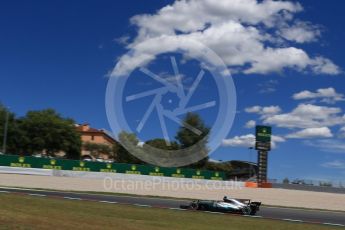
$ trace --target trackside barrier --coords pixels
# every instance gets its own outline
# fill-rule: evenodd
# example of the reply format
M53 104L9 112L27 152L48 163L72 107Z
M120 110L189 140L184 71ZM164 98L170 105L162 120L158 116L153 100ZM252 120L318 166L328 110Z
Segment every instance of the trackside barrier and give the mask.
M245 187L252 188L272 188L272 183L265 182L261 183L253 182L245 182Z
M259 185L255 182L245 182L245 187L252 188L257 188L258 186Z
M18 168L35 168L39 169L62 170L66 170L82 172L92 172L115 173L156 176L164 177L185 178L215 180L225 180L225 172L220 172L204 170L198 170L183 168L174 168L160 167L149 165L140 165L132 164L114 163L92 162L73 160L42 158L28 156L8 155L0 155L0 166L4 166Z
M28 168L9 167L6 166L0 166L0 173L11 174L31 175L49 176L53 176L53 170L46 169Z

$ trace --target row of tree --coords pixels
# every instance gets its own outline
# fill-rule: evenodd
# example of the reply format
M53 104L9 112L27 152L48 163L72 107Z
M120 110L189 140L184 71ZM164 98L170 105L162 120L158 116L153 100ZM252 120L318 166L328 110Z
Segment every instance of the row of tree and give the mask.
M171 141L168 146L166 139L158 138L146 141L143 146L132 150L135 151L139 151L143 149L147 146L153 147L159 150L176 150L185 149L193 146L198 143L197 149L192 149L189 151L198 151L199 155L205 157L200 161L188 166L188 167L201 168L205 168L208 161L207 136L210 130L204 123L198 114L193 113L189 113L184 117L183 123L196 129L201 132L201 134L197 134L189 129L184 125L179 128L175 137L176 141ZM88 150L97 154L98 153L103 152L101 153L108 152L111 156L113 153L114 158L117 162L126 163L132 163L141 164L146 163L141 160L128 152L128 150L119 144L115 144L113 149L108 148L107 150L100 144L97 145L93 144L84 145L84 149ZM132 146L136 146L139 144L139 140L134 133L121 132L118 137L120 143L124 143L125 141L130 142ZM98 147L98 150L94 149Z
M128 163L136 163L140 164L144 162L129 153L124 147L117 143L112 147L103 144L87 143L82 144L80 136L75 127L75 122L73 119L65 118L52 109L48 109L39 111L29 111L25 116L18 118L9 110L0 104L0 146L2 146L6 113L9 117L8 122L8 128L7 153L26 155L31 155L44 152L46 155L54 157L61 152L66 153L65 157L69 159L80 159L81 149L82 147L90 152L94 157L98 157L100 153L107 154L117 162ZM174 140L168 146L165 139L155 139L145 142L145 145L149 145L158 149L171 150L185 149L194 145L205 138L201 145L200 152L207 156L208 151L207 146L207 137L209 129L198 115L193 113L188 113L183 122L201 131L201 135L196 134L184 126L180 127ZM123 132L119 136L120 142L122 138L129 140L136 144L140 142L135 134ZM208 157L191 166L200 168L205 167Z
M24 117L18 118L13 113L0 104L0 142L2 146L6 117L8 113L8 123L6 152L24 155L31 155L44 152L49 156L53 156L60 152L65 152L68 159L80 159L81 144L82 145L80 136L75 127L75 122L71 119L61 117L56 111L49 109L38 111L29 111Z

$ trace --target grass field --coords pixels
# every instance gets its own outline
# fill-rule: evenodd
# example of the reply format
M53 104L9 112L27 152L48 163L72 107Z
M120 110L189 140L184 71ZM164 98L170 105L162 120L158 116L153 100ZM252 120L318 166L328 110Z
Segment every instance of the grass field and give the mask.
M277 229L305 230L312 229L338 229L331 227L307 224L249 218L245 217L226 215L220 215L197 212L180 211L112 204L84 201L77 201L16 195L10 194L0 194L0 229L84 229L119 229L124 230L133 229L144 230L167 229L193 229L197 230L210 229L254 229L258 230Z

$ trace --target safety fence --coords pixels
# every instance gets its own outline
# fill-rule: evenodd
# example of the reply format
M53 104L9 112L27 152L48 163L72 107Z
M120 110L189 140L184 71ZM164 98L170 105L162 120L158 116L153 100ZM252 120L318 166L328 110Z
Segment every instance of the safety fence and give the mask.
M205 170L198 170L183 168L171 168L146 165L142 165L118 163L111 163L95 162L72 160L49 158L40 158L28 156L8 155L0 155L0 166L16 167L21 168L35 168L42 169L65 170L92 172L120 173L140 175L160 176L180 178L206 179L209 180L225 180L225 173Z

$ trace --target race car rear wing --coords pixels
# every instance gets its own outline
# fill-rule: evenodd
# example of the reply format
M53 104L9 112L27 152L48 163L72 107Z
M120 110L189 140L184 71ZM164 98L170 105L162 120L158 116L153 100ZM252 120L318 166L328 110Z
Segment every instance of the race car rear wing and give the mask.
M251 202L251 200L249 199L235 199L238 200L243 203L251 206L252 207L256 207L258 210L261 205L261 202Z

